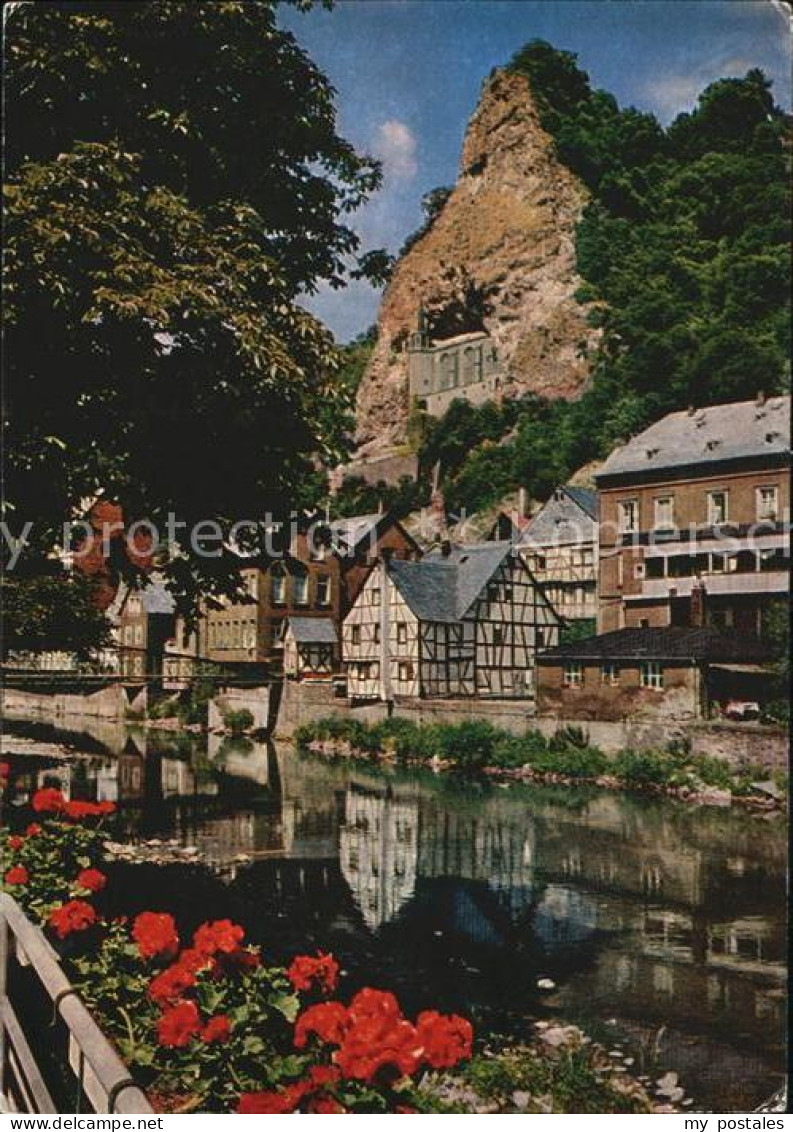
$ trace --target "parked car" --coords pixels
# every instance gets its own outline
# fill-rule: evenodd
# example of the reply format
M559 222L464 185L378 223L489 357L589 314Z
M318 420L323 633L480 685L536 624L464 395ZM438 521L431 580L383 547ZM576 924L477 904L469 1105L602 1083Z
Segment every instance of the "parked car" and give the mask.
M745 721L758 719L760 714L760 706L757 702L751 701L729 700L724 708L724 714L726 718L736 721Z

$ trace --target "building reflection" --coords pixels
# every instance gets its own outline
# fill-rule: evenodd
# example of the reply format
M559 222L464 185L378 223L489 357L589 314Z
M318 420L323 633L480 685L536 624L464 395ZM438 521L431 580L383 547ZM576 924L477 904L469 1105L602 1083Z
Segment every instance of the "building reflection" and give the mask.
M785 949L784 924L786 843L780 829L750 821L744 813L700 809L603 792L587 795L526 788L468 791L452 788L428 775L391 773L310 759L259 742L171 738L127 729L104 733L109 743L68 757L19 757L12 784L18 802L42 785L58 785L66 795L118 801L118 836L173 838L208 862L254 906L312 920L325 936L340 925L366 948L385 947L391 954L444 951L444 964L462 961L513 986L516 1005L542 972L557 983L556 1006L561 1012L619 1015L645 1025L688 1026L691 1018L725 1039L738 1032L766 1045L781 1039L784 1023Z

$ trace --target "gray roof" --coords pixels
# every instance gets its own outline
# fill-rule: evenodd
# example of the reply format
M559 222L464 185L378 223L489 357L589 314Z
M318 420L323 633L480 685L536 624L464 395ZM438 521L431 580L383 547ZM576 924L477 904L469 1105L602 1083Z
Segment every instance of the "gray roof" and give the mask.
M143 610L148 614L164 614L169 615L174 613L176 608L175 600L161 579L150 579L150 583L141 590L141 601Z
M556 490L552 496L530 521L522 533L518 545L522 547L554 545L568 543L584 543L593 541L596 536L596 515L597 499L595 491L565 486Z
M338 639L335 624L329 617L290 617L287 622L298 644L335 644Z
M751 401L709 406L703 408L669 414L613 452L595 476L598 482L612 476L659 471L687 466L766 456L784 456L790 452L790 395L770 398L764 402Z
M561 660L671 660L678 659L716 662L745 661L761 662L770 660L772 655L768 647L760 641L746 635L722 631L711 627L700 628L669 626L653 628L626 628L561 645L543 652L537 659L542 663L557 663Z
M512 548L509 541L456 546L446 556L439 550L432 551L419 562L393 560L389 566L389 575L412 611L420 620L451 622L460 620L468 611Z
M384 516L382 512L342 518L331 521L329 525L334 543L343 543L346 549L352 550L375 529Z

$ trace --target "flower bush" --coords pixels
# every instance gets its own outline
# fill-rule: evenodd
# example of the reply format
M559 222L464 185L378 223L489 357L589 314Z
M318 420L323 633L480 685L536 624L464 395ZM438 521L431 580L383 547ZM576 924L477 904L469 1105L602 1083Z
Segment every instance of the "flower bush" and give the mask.
M225 918L201 924L189 938L182 937L174 917L165 910L143 911L130 922L126 917L109 920L95 904L109 882L101 868L104 817L113 810L109 804L67 801L59 791L47 788L33 796L33 809L42 819L4 840L9 863L3 883L50 938L76 988L153 1102L162 1111L265 1113L346 1113L418 1111L422 1105L421 1078L426 1071L450 1068L471 1057L473 1034L468 1020L424 1010L414 1022L406 1017L393 993L367 987L346 1003L328 997L338 989L340 966L330 953L296 956L287 968L266 963L258 948L247 945L243 927Z

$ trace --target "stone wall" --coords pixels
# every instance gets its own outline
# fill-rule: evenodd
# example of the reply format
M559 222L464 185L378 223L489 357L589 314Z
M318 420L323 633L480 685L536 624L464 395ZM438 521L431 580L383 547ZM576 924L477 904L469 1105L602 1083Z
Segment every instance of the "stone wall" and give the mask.
M264 685L259 687L227 688L220 691L208 702L208 727L212 730L225 728L224 718L227 713L248 710L253 717L253 729L258 730L266 730L270 723L270 686Z
M757 763L773 768L786 768L788 760L788 738L785 729L752 723L738 724L695 722L666 723L640 720L614 722L535 718L526 701L464 699L444 701L411 700L395 704L394 714L419 724L456 723L471 719L485 720L513 734L522 735L529 729L537 729L548 737L562 727L582 728L591 743L610 756L624 749L657 750L674 741L689 741L694 753L720 758L734 766ZM351 706L343 699L334 697L331 686L286 681L274 730L275 738L290 740L299 725L335 715L372 724L387 718L386 705L376 702Z
M2 703L3 713L51 722L63 716L79 716L109 720L123 720L129 711L144 712L146 707L146 688L138 690L131 698L122 684L112 684L91 693L82 694L68 693L38 693L16 688L7 687L3 690Z

